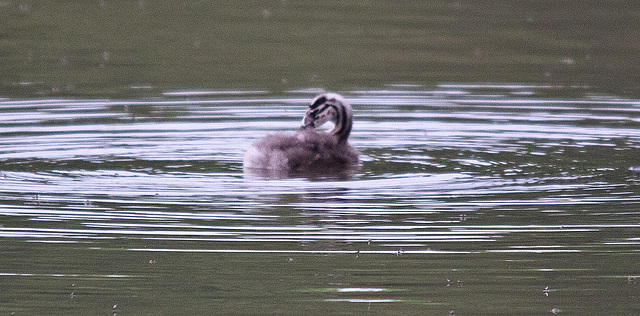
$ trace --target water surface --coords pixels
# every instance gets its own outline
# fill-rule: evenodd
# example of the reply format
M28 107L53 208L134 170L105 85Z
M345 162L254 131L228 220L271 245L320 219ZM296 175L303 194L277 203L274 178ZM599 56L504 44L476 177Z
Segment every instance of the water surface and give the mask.
M450 84L431 85L386 85L379 89L340 90L353 105L356 119L350 143L361 151L362 167L349 177L262 178L243 174L242 157L250 143L269 133L296 129L307 105L319 90L299 89L282 92L263 90L168 90L152 99L5 98L0 101L0 250L3 256L0 267L0 313L22 315L45 314L211 314L409 314L448 315L511 314L628 315L638 314L640 221L640 100L597 93L584 87L512 84Z
M577 3L569 1L473 1L463 0L397 1L279 0L255 1L211 1L135 0L49 1L5 0L0 3L0 94L24 97L43 96L64 97L73 96L92 97L155 96L170 89L188 88L266 89L270 91L285 91L299 87L320 86L333 90L378 87L388 83L438 84L444 82L524 82L551 85L588 85L620 94L640 96L640 60L638 36L640 8L635 0L590 1Z

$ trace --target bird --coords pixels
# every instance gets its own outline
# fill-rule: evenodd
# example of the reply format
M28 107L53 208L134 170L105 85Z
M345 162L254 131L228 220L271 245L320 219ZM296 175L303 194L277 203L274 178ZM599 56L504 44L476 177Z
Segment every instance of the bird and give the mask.
M310 104L305 114L300 127L295 133L278 133L266 136L253 144L244 155L243 167L245 171L261 174L284 175L294 172L309 173L330 173L351 170L359 164L359 152L348 143L353 123L353 112L351 106L341 95L334 93L323 93L314 98ZM331 122L334 126L329 133L315 130L327 122Z

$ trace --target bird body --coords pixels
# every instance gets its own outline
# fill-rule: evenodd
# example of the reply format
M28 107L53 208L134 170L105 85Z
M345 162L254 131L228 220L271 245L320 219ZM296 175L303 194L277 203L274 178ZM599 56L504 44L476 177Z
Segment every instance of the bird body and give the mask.
M335 169L343 169L358 163L358 153L353 147L339 143L333 135L325 133L320 133L310 130L302 130L293 134L289 133L279 133L267 136L256 143L245 153L244 168L254 168L288 170L312 170Z
M341 96L331 93L326 93L319 96L311 103L303 120L303 124L296 133L278 133L267 136L256 142L246 153L244 159L244 170L251 169L303 172L329 172L347 170L358 164L359 160L357 151L347 143L352 125L352 111L350 106ZM329 121L334 122L334 128L328 133L315 131L315 128Z

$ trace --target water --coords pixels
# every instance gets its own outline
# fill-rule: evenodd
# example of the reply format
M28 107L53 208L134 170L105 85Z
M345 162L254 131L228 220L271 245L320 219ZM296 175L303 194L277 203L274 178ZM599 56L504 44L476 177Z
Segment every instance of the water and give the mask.
M637 29L640 8L635 1L448 1L168 1L58 1L0 0L0 315L114 315L239 314L318 315L361 314L398 315L639 315L640 95ZM350 175L301 175L288 178L266 178L242 172L242 156L249 145L266 134L296 129L309 101L322 90L340 92L353 103L356 118L351 143L361 151L362 168Z
M193 314L409 314L450 315L508 314L631 315L639 313L640 175L640 100L593 93L585 87L449 83L435 86L387 85L380 89L340 90L354 106L355 120L351 143L361 151L362 168L348 177L261 178L242 173L242 155L249 145L260 137L281 130L294 130L316 90L306 89L278 92L259 90L168 90L154 99L7 98L0 101L3 120L0 124L0 250L3 255L0 268L0 313L22 315L45 314L118 314L122 315Z
M640 65L637 36L640 8L634 0L592 1L576 4L565 1L476 1L458 0L402 1L319 1L311 0L219 1L128 0L56 1L5 0L0 3L0 95L65 97L72 96L99 98L138 95L153 97L170 89L265 89L271 91L285 91L309 86L337 90L378 87L388 83L438 84L444 82L520 82L550 85L586 85L639 97Z

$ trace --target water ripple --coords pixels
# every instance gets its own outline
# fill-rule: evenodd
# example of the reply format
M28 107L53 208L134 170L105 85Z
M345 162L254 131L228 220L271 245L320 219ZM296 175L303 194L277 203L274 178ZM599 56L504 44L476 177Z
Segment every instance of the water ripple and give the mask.
M640 182L635 171L640 148L640 100L592 95L571 98L543 97L536 92L563 88L554 86L521 85L443 84L432 89L411 85L391 85L379 90L355 90L344 93L355 108L356 119L351 142L362 152L362 169L348 178L316 178L300 177L269 179L242 175L242 154L253 141L270 132L296 129L308 101L318 91L306 89L288 91L279 96L263 90L229 91L186 90L165 92L161 98L125 100L95 99L66 99L0 100L4 119L0 125L0 217L27 221L7 220L0 227L0 237L47 243L98 243L118 239L165 242L168 247L154 251L272 251L358 253L436 253L449 251L528 252L534 253L583 251L587 248L632 246L636 241ZM172 243L205 242L216 249L181 249ZM234 250L219 246L228 243L244 245ZM311 244L318 250L293 249ZM581 244L578 240L591 240L591 244ZM588 86L567 89L589 90Z

